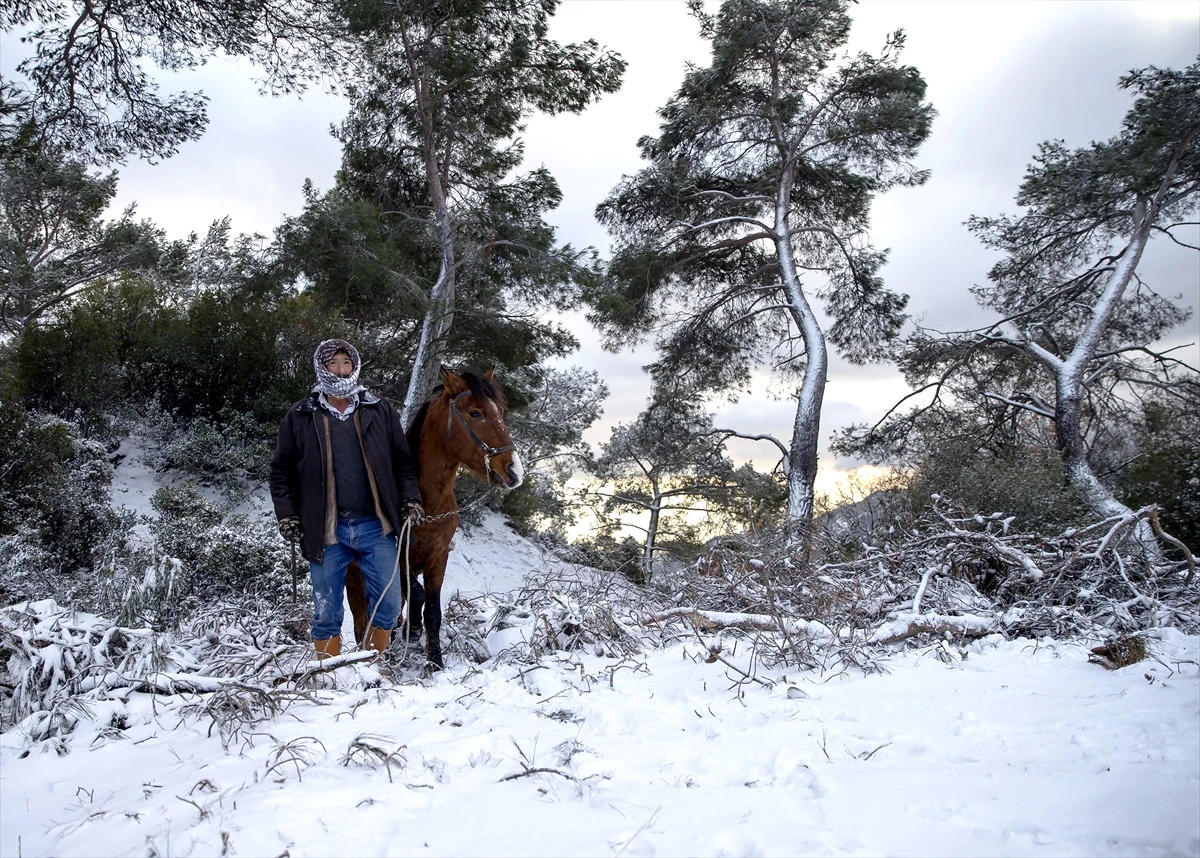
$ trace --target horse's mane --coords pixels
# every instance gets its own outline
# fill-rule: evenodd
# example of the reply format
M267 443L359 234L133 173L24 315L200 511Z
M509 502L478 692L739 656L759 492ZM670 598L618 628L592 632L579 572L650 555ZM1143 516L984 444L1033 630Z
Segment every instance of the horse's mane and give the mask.
M461 376L474 396L478 399L496 402L502 410L507 409L507 401L500 387L491 379L476 375L470 372L465 372ZM430 404L444 393L444 385L440 383L434 388L430 397L419 409L406 433L406 440L415 457L418 447L418 443L427 415Z

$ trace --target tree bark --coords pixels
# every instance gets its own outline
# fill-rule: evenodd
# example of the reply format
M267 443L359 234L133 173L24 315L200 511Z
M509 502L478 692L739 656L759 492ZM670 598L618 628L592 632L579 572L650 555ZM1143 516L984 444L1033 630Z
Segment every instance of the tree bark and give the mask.
M791 313L804 341L806 358L804 375L799 394L788 458L789 464L787 478L788 494L785 524L802 538L806 555L809 542L809 530L814 511L815 479L817 470L820 418L828 365L828 352L824 334L803 290L795 264L787 214L790 206L792 178L787 170L776 206L775 243L781 274Z
M1134 210L1135 226L1132 237L1092 311L1092 317L1070 354L1055 367L1056 402L1055 409L1055 433L1069 482L1075 487L1093 513L1104 518L1133 513L1096 476L1088 460L1086 447L1080 427L1085 368L1094 357L1099 344L1136 269L1148 241L1156 213L1156 207L1139 201ZM1149 525L1142 520L1135 528L1135 536L1153 564L1162 560L1158 544Z
M422 125L422 144L427 185L441 252L438 277L430 291L412 371L401 414L402 425L409 426L422 404L428 399L437 383L445 354L448 334L453 322L456 296L454 226L447 202L446 173L452 156L451 142L447 139L440 163L438 156L438 130L435 123L433 98L430 89L431 72L427 63L419 60L409 41L406 29L402 24L400 28Z
M657 533L661 512L662 497L656 484L653 488L653 500L650 509L650 515L644 547L642 565L645 583L649 583L653 575L652 565Z

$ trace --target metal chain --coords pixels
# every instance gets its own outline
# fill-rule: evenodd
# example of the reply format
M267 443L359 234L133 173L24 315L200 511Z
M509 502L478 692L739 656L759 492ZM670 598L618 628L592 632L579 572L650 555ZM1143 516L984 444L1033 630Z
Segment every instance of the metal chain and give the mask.
M423 525L437 522L464 512L469 511L481 505L487 500L491 493L490 491L485 493L473 502L463 507L456 507L446 512L432 516L426 515L418 521L414 522L417 525Z

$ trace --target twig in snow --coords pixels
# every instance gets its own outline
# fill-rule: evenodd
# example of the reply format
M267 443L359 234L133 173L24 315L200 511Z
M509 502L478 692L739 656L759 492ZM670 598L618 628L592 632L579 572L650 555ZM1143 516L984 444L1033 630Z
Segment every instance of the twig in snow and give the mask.
M648 819L637 829L615 854L614 858L619 858L629 846L644 830L655 822L659 813L663 805L659 805L652 813Z
M504 782L538 774L554 774L576 783L579 781L575 776L557 769L548 767L535 767L531 768L526 768L522 771L508 775L500 779L498 782Z

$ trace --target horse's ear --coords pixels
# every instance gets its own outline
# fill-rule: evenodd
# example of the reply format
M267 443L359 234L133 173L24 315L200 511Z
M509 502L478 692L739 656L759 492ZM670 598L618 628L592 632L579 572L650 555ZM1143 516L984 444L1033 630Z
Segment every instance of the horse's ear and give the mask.
M465 391L467 387L466 381L443 365L440 369L440 377L444 388L447 393L452 396Z
M495 367L493 366L484 373L482 377L491 382L494 378Z

